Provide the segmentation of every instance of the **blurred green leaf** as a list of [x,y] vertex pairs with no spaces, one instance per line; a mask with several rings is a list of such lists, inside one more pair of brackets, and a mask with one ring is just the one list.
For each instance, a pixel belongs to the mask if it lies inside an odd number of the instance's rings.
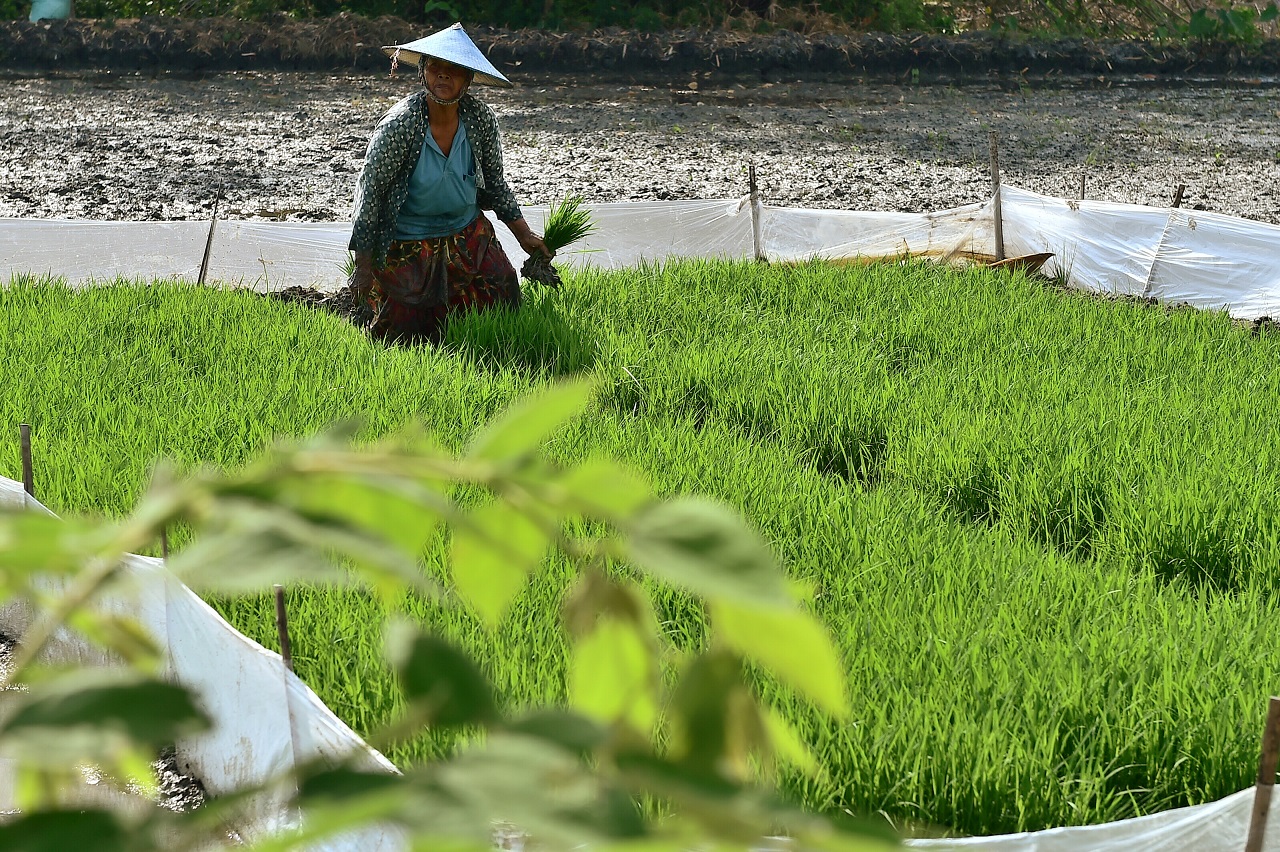
[[396,790],[406,784],[403,776],[382,772],[366,772],[344,767],[336,767],[306,776],[299,786],[298,795],[303,802],[312,803],[319,801],[338,801]]
[[281,484],[281,499],[313,521],[325,519],[347,523],[363,532],[374,532],[415,558],[419,557],[434,532],[439,521],[438,510],[447,502],[445,497],[417,484],[388,477],[356,479],[350,476],[323,475],[293,478]]
[[126,852],[143,852],[154,847],[142,837],[127,830],[113,813],[100,810],[53,810],[18,815],[0,822],[0,848],[9,852]]
[[449,762],[441,765],[435,775],[441,785],[462,800],[474,802],[478,809],[495,820],[513,825],[530,838],[529,848],[568,849],[600,845],[611,838],[610,830],[600,819],[601,789],[591,770],[574,756],[553,743],[505,732],[493,732],[487,737],[484,747],[466,749]]
[[340,570],[334,562],[340,557],[355,563],[363,580],[372,584],[387,597],[401,593],[406,586],[433,593],[435,588],[425,577],[415,558],[380,538],[342,523],[313,522],[285,507],[269,502],[237,498],[222,500],[208,520],[202,536],[170,560],[169,568],[192,587],[227,593],[249,593],[280,583],[302,580],[319,583],[350,584],[354,579],[350,571]]
[[645,635],[634,622],[610,618],[598,620],[593,630],[577,638],[572,645],[568,692],[570,705],[587,716],[607,723],[626,722],[637,732],[646,733],[652,730],[657,718],[657,661]]
[[631,558],[647,573],[712,600],[735,600],[769,606],[790,606],[792,601],[789,588],[769,549],[738,515],[722,504],[695,498],[681,498],[656,505],[639,516],[631,527],[627,545]]
[[455,586],[464,599],[476,609],[486,623],[494,627],[526,583],[529,575],[540,563],[548,547],[548,537],[534,522],[505,502],[497,501],[482,506],[469,513],[465,523],[459,523],[453,528],[452,549],[452,573]]
[[25,588],[26,579],[32,574],[53,575],[72,573],[82,566],[89,553],[89,530],[84,523],[75,520],[65,521],[41,511],[30,511],[7,507],[0,509],[0,593],[11,594]]
[[595,387],[594,381],[584,378],[564,382],[515,405],[482,430],[473,441],[467,456],[472,459],[506,463],[517,462],[531,457],[553,433],[585,408]]
[[163,652],[157,642],[142,625],[132,618],[112,613],[104,613],[82,608],[72,613],[67,620],[67,624],[83,636],[98,645],[115,653],[122,659],[136,668],[153,673],[163,661]]
[[[300,828],[267,836],[254,842],[251,848],[256,852],[289,852],[316,848],[319,841],[339,835],[350,837],[349,832],[377,824],[398,823],[416,811],[412,788],[400,776],[382,775],[390,783],[378,783],[372,774],[350,772],[346,770],[336,770],[324,774],[319,782],[311,786],[310,795],[300,794],[299,802],[304,810]],[[310,781],[303,781],[303,788],[307,787]],[[362,782],[366,785],[362,792],[359,788]],[[364,774],[363,780],[353,777]]]
[[168,568],[185,583],[194,589],[229,594],[248,594],[262,591],[276,583],[285,584],[300,580],[341,585],[351,582],[351,575],[341,570],[322,553],[283,535],[272,527],[270,521],[264,518],[259,522],[203,535],[169,559]]
[[[687,763],[648,754],[631,753],[619,756],[617,764],[620,779],[629,789],[658,792],[670,803],[672,813],[667,822],[674,823],[674,833],[686,837],[706,837],[710,834],[720,841],[735,840],[740,842],[727,848],[750,848],[768,834],[775,833],[778,826],[771,797],[744,787],[715,772],[692,771]],[[690,822],[701,824],[695,828]]]
[[155,759],[154,749],[148,748],[135,747],[123,749],[116,753],[110,765],[105,768],[116,777],[124,780],[128,789],[153,801],[158,798],[160,791],[159,781],[156,770],[153,764]]
[[818,772],[819,766],[815,757],[788,720],[779,713],[775,708],[769,707],[764,712],[763,716],[765,727],[773,756],[777,761],[790,764],[812,776]]
[[643,635],[655,635],[657,629],[651,606],[645,594],[633,585],[618,582],[597,570],[586,570],[568,594],[562,608],[564,625],[573,636],[581,636],[591,632],[601,618],[612,618],[631,623],[640,628]]
[[387,654],[398,674],[407,700],[426,714],[426,725],[438,727],[488,724],[498,720],[499,716],[491,685],[469,657],[444,641],[424,633],[408,623],[397,622],[388,629]]
[[110,732],[121,736],[131,743],[156,745],[174,742],[183,736],[209,728],[210,721],[186,689],[132,672],[112,670],[88,670],[74,672],[32,686],[29,692],[10,698],[12,709],[0,724],[0,741],[7,750],[20,745],[26,753],[37,736],[72,739],[77,731],[84,733]]
[[828,632],[816,618],[799,608],[760,607],[731,600],[722,600],[711,603],[712,625],[715,637],[791,685],[829,713],[839,716],[849,712],[844,687],[847,675]]
[[696,774],[741,780],[751,772],[751,756],[767,752],[768,740],[756,701],[745,684],[741,662],[735,655],[722,651],[713,651],[697,656],[683,672],[671,700],[672,736],[670,753],[676,761]]
[[595,721],[584,716],[562,709],[545,709],[534,711],[507,725],[507,730],[553,743],[584,758],[603,745],[608,735],[605,729]]
[[427,831],[418,837],[411,837],[410,852],[494,852],[494,843],[489,839],[468,841],[449,837],[443,837],[434,831]]
[[586,516],[608,520],[626,519],[655,499],[651,485],[638,474],[615,463],[603,460],[590,460],[567,471],[556,482],[567,494],[569,505]]
[[869,820],[833,819],[808,813],[784,802],[771,789],[737,784],[720,776],[690,772],[688,765],[650,755],[629,754],[619,757],[618,766],[620,780],[631,790],[661,791],[664,800],[670,803],[671,814],[660,824],[664,834],[685,839],[684,848],[696,847],[687,838],[713,838],[718,844],[710,848],[757,849],[766,836],[785,836],[796,850],[829,850],[833,852],[880,852],[898,846],[892,831],[883,822],[873,823]]

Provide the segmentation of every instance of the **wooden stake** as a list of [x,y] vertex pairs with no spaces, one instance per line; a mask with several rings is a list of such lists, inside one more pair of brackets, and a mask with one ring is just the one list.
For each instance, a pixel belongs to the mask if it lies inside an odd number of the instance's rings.
[[1078,199],[1082,202],[1085,198],[1086,179],[1086,175],[1083,171],[1080,175],[1079,188],[1079,194]]
[[1176,189],[1171,206],[1174,208],[1179,208],[1183,199],[1186,186],[1183,184],[1179,184]]
[[161,529],[160,539],[162,555],[162,559],[167,562],[169,555],[169,544],[167,534],[167,529]]
[[1001,183],[998,156],[998,134],[994,131],[989,131],[990,162],[992,185],[995,246],[995,259],[999,261],[1005,259],[1005,254],[1001,205]]
[[761,211],[755,166],[753,162],[749,167],[749,187],[754,255],[756,262],[763,262],[768,261],[763,248],[762,234]]
[[21,460],[24,490],[27,495],[34,497],[34,482],[30,430],[30,425],[23,423],[20,427]]
[[203,256],[197,280],[197,284],[202,285],[205,283],[207,273],[216,229],[218,209],[219,203],[222,197],[222,191],[220,188],[215,197],[212,215]]
[[287,616],[283,586],[276,583],[274,587],[276,615],[276,622],[280,644],[281,654],[284,664],[289,671],[293,671],[293,665],[291,653],[291,646],[289,638]]
[[1277,768],[1277,763],[1280,758],[1280,698],[1274,696],[1270,698],[1266,723],[1263,734],[1262,747],[1250,824],[1244,852],[1261,852],[1268,818]]

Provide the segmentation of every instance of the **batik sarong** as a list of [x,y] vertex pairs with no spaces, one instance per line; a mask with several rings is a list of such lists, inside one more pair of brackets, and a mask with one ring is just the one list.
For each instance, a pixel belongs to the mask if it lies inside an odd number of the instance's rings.
[[406,342],[421,340],[441,342],[449,315],[498,305],[519,308],[520,290],[517,274],[497,239],[492,225],[482,213],[473,223],[455,235],[419,240],[391,242],[385,268],[374,270],[374,284],[369,297],[373,315],[368,331],[377,339]]

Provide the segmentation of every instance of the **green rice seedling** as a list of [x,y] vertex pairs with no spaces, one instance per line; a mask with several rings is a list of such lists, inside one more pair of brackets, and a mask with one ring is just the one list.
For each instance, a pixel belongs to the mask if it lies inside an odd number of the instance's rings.
[[[584,238],[596,229],[588,211],[582,207],[584,200],[579,196],[569,196],[551,205],[544,226],[543,242],[553,255]],[[536,253],[527,259],[522,268],[522,274],[526,279],[554,287],[561,286],[560,273],[550,264],[550,258]]]
[[356,261],[354,252],[348,251],[340,267],[343,276],[349,280],[354,275],[356,268]]
[[[278,435],[306,436],[337,420],[359,418],[369,439],[414,419],[453,449],[513,399],[566,373],[591,373],[602,387],[588,415],[553,438],[547,452],[564,462],[605,455],[642,470],[663,494],[709,493],[744,511],[795,578],[813,590],[812,606],[838,638],[856,701],[852,724],[827,718],[797,699],[786,685],[758,676],[758,688],[800,731],[826,770],[824,781],[788,779],[790,793],[812,809],[886,814],[897,823],[975,835],[1105,821],[1215,799],[1252,784],[1258,737],[1280,658],[1271,636],[1280,613],[1280,422],[1260,414],[1280,393],[1280,335],[1253,336],[1221,314],[1176,312],[1076,296],[1021,276],[910,263],[856,267],[688,262],[615,271],[575,270],[563,291],[530,298],[520,312],[493,311],[460,319],[441,348],[382,347],[336,317],[248,293],[134,282],[84,290],[28,279],[0,289],[0,357],[9,369],[0,398],[0,473],[21,470],[15,423],[32,423],[38,495],[60,513],[122,514],[133,504],[157,455],[184,465],[245,465]],[[365,596],[317,587],[289,590],[291,630],[298,674],[359,733],[398,711],[398,689],[378,662],[385,619],[398,613],[422,620],[481,660],[509,708],[564,701],[567,646],[557,624],[568,572],[551,557],[497,630],[442,602],[408,599],[390,607]],[[705,613],[684,596],[655,587],[657,620],[677,648],[706,642]],[[212,602],[240,629],[271,648],[276,640],[271,602],[266,597]],[[435,734],[391,745],[387,754],[403,766],[449,754],[458,742]],[[437,536],[422,553],[424,570],[447,582],[446,541]]]
[[568,196],[557,203],[553,203],[550,207],[545,221],[543,239],[548,248],[555,253],[584,238],[594,231],[596,227],[590,216],[589,211],[583,208],[584,200],[581,196]]

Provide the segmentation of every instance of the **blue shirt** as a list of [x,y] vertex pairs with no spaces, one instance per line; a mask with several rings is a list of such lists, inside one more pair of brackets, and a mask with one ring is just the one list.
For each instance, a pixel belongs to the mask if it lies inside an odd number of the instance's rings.
[[476,220],[478,214],[475,162],[464,124],[460,120],[448,156],[444,155],[431,133],[427,133],[415,168],[410,177],[408,193],[396,219],[394,240],[417,240],[456,234]]

